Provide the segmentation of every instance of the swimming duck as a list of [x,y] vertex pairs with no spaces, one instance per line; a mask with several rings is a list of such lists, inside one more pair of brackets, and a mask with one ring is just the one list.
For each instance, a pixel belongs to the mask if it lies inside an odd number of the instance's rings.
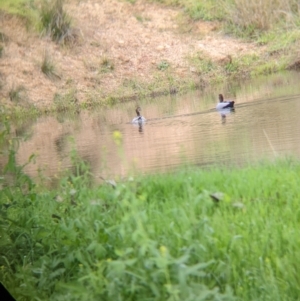
[[224,101],[224,98],[222,94],[219,94],[219,102],[216,107],[217,110],[228,109],[234,109],[234,101]]
[[141,109],[142,108],[138,107],[136,109],[137,118],[136,116],[132,121],[132,123],[136,123],[141,124],[139,123],[143,123],[147,120],[142,116],[140,115]]

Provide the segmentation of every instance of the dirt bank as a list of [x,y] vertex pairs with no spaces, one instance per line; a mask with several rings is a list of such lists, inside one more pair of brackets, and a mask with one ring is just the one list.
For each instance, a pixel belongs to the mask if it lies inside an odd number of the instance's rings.
[[[182,23],[182,14],[180,9],[171,8],[137,1],[134,5],[124,1],[110,0],[102,0],[76,1],[70,0],[65,6],[66,11],[72,18],[74,27],[77,33],[77,41],[71,45],[65,46],[56,43],[32,30],[28,31],[23,21],[16,17],[1,13],[0,26],[3,38],[1,43],[3,48],[2,55],[0,59],[0,77],[1,85],[0,92],[1,104],[11,105],[14,101],[12,92],[16,90],[20,94],[19,103],[26,102],[40,106],[49,106],[53,103],[55,96],[71,93],[81,102],[86,101],[92,97],[100,101],[104,96],[113,95],[116,91],[132,93],[135,87],[147,82],[147,89],[152,90],[161,88],[167,83],[167,79],[171,77],[175,86],[180,86],[180,82],[191,81],[198,82],[199,76],[189,58],[196,55],[208,57],[212,60],[221,64],[232,57],[258,52],[258,47],[251,43],[245,43],[221,34],[217,23],[204,22]],[[55,68],[55,76],[50,78],[42,72],[41,67],[46,52]]]

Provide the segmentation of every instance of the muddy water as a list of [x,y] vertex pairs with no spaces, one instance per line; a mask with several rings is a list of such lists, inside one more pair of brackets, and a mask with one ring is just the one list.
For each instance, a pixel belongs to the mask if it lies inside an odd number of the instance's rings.
[[[18,136],[27,138],[20,145],[17,157],[19,163],[24,163],[32,153],[36,153],[36,162],[26,167],[26,172],[36,178],[40,169],[44,176],[53,177],[65,168],[73,168],[69,154],[74,147],[81,158],[90,164],[95,175],[126,175],[132,172],[150,172],[165,171],[186,164],[205,166],[212,164],[241,164],[267,158],[290,155],[300,157],[300,73],[285,73],[245,82],[217,86],[213,90],[197,91],[181,96],[165,97],[137,103],[142,107],[142,114],[147,120],[146,124],[140,127],[129,123],[135,115],[136,102],[125,103],[109,108],[91,112],[82,112],[77,115],[42,117],[36,121],[14,127]],[[236,101],[236,111],[223,117],[214,109],[220,92],[229,97]]]

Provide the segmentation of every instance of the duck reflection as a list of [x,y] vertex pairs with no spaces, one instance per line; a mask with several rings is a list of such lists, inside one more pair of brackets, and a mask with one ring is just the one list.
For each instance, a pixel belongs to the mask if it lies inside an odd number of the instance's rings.
[[142,133],[143,133],[143,124],[141,122],[139,125],[139,132]]
[[144,126],[143,128],[144,124],[143,123],[139,123],[137,124],[133,124],[133,126],[138,128],[138,132],[142,134],[143,134],[144,130]]

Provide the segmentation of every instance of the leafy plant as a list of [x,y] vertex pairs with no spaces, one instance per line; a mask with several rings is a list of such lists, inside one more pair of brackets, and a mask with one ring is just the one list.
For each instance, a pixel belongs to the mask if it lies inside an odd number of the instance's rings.
[[161,71],[163,71],[169,68],[170,64],[166,61],[164,60],[160,62],[157,64],[157,69]]

